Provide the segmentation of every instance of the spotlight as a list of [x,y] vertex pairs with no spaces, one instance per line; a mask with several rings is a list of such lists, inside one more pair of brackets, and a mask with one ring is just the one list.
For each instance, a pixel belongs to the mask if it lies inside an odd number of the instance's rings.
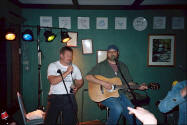
[[13,30],[8,30],[5,35],[5,39],[11,41],[15,40],[16,39],[16,35],[15,32],[11,31]]
[[44,34],[46,43],[47,42],[51,42],[55,39],[56,35],[51,31],[45,31]]
[[26,29],[22,34],[22,39],[25,41],[33,41],[34,40],[33,36],[33,32],[29,29]]
[[71,41],[71,38],[68,34],[68,32],[62,32],[61,30],[61,38],[63,43],[67,43],[70,39]]

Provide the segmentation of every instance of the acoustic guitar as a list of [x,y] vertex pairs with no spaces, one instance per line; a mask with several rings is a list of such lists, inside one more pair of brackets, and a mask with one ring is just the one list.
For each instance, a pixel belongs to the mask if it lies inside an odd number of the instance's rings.
[[[95,75],[96,78],[100,80],[105,81],[112,84],[114,89],[111,91],[110,91],[106,89],[101,85],[96,83],[88,82],[88,89],[89,95],[92,101],[93,100],[95,102],[100,102],[105,100],[111,97],[119,97],[118,89],[119,91],[119,89],[123,89],[127,91],[128,91],[127,87],[125,87],[122,83],[121,79],[119,77],[107,78],[103,76],[99,75]],[[157,83],[150,83],[147,85],[149,89],[159,89],[160,85]],[[136,86],[131,86],[131,89],[136,89],[140,86],[138,85]]]

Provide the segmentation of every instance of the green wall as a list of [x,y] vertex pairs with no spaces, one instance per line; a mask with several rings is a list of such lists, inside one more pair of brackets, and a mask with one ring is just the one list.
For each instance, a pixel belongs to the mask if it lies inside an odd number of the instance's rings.
[[[148,34],[176,34],[176,65],[183,65],[186,67],[187,62],[186,57],[187,57],[186,48],[186,26],[184,30],[171,30],[171,16],[184,16],[185,12],[181,10],[114,10],[61,10],[53,9],[55,10],[35,9],[23,9],[22,16],[28,20],[24,24],[35,25],[39,25],[39,16],[53,16],[53,26],[58,28],[58,16],[71,16],[72,23],[72,27],[71,31],[75,31],[78,32],[78,47],[74,48],[74,62],[80,68],[85,79],[86,73],[96,64],[96,50],[105,50],[109,44],[115,44],[119,47],[120,51],[120,60],[127,64],[134,81],[141,83],[142,82],[157,82],[161,84],[161,88],[157,91],[153,91],[149,90],[148,92],[151,98],[151,102],[148,107],[150,111],[154,113],[159,120],[159,121],[163,121],[162,116],[155,105],[155,102],[163,98],[171,87],[172,80],[183,80],[187,78],[185,73],[179,70],[175,67],[147,67],[147,58],[148,38]],[[33,111],[37,106],[37,46],[36,41],[28,43],[22,41],[22,81],[23,97],[27,111]],[[49,90],[49,84],[47,80],[47,75],[46,73],[49,63],[56,61],[59,57],[59,49],[63,46],[60,42],[60,37],[59,33],[58,33],[57,37],[54,42],[50,43],[45,43],[43,35],[44,30],[41,30],[40,43],[43,54],[42,66],[41,70],[42,76],[42,82],[44,94],[44,103],[46,106],[47,98],[47,94]],[[85,93],[84,106],[83,121],[99,119],[101,120],[105,118],[105,111],[100,111],[96,105],[89,99],[87,91]],[[132,26],[132,22],[134,18],[139,16],[144,16],[148,21],[148,25],[147,29],[141,32],[136,31]],[[153,30],[152,25],[153,20],[153,16],[167,16],[167,25],[165,30]],[[94,54],[90,55],[82,55],[81,39],[89,38],[93,40]],[[77,29],[77,16],[86,16],[90,17],[90,30],[81,30]],[[114,30],[114,19],[119,16],[127,17],[127,30]],[[96,17],[109,17],[109,30],[96,30]],[[83,87],[77,94],[77,100],[79,108],[78,116],[81,117],[82,89],[87,89],[87,82],[86,79]],[[25,60],[29,61],[29,70],[25,70],[25,66],[24,62]],[[33,29],[35,36],[36,40],[36,29]],[[59,30],[53,30],[55,32],[59,32]]]

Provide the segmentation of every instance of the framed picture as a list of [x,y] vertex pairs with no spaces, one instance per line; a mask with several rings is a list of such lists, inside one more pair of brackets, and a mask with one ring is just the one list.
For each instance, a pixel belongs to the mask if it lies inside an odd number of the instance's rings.
[[175,35],[165,34],[167,35],[149,35],[148,42],[148,66],[166,67],[170,67],[175,66],[175,52],[176,46],[175,39]]
[[77,47],[77,41],[78,33],[76,32],[68,32],[68,34],[71,38],[71,39],[68,43],[67,41],[67,46],[72,47]]
[[97,63],[99,63],[103,61],[107,58],[107,51],[103,50],[98,50],[97,53]]
[[93,52],[93,47],[92,40],[90,39],[83,39],[82,42],[82,50],[83,54],[92,54]]

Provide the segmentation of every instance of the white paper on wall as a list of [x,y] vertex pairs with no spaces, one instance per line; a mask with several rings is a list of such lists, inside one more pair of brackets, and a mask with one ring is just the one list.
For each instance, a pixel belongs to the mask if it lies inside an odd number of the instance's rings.
[[172,29],[184,29],[184,17],[173,17],[172,20]]
[[127,29],[127,18],[125,17],[115,17],[115,29]]
[[165,29],[166,27],[166,17],[153,17],[153,29]]
[[59,17],[59,28],[62,28],[71,29],[71,17]]
[[97,20],[96,25],[96,29],[108,29],[108,18],[106,17],[97,17],[96,22]]
[[78,29],[89,29],[90,28],[90,24],[89,17],[78,17]]
[[52,16],[40,16],[40,26],[47,27],[52,27]]

